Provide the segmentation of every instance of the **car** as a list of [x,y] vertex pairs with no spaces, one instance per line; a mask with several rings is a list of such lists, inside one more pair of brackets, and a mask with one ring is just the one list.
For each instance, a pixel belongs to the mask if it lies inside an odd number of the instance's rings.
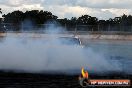
[[71,37],[59,37],[58,40],[59,40],[61,44],[68,45],[81,45],[81,42],[79,38]]
[[62,45],[66,46],[64,45],[69,46],[83,46],[81,41],[77,36],[73,36],[69,35],[71,36],[67,35],[45,35],[47,36],[42,39],[43,40],[43,44],[50,45],[51,46]]
[[69,36],[71,37],[58,37],[54,39],[60,42],[58,43],[62,45],[75,46],[81,46],[83,48],[82,42],[81,41],[78,37],[72,36],[73,37]]

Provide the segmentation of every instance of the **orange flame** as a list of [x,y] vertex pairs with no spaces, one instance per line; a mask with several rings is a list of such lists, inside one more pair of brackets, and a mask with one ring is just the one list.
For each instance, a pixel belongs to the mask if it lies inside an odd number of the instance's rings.
[[88,78],[88,75],[89,77],[87,70],[86,72],[82,66],[81,72],[82,74],[83,79],[84,78]]

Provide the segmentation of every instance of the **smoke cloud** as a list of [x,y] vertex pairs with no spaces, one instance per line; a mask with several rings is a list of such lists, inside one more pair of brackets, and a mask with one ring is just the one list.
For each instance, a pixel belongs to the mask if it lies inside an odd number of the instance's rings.
[[[1,70],[18,71],[30,72],[37,73],[42,73],[50,71],[57,72],[62,72],[75,73],[79,71],[80,71],[81,67],[87,68],[86,69],[90,72],[101,73],[113,71],[119,71],[122,69],[118,66],[118,62],[116,62],[114,63],[109,61],[103,54],[103,52],[98,52],[89,47],[85,48],[84,46],[82,49],[82,45],[68,45],[62,44],[62,40],[59,39],[59,36],[63,36],[59,33],[66,32],[63,27],[58,26],[55,24],[51,24],[53,25],[49,25],[45,30],[45,34],[22,33],[14,34],[16,33],[7,33],[6,37],[2,40],[4,41],[0,41],[0,68]],[[65,36],[70,36],[72,35],[66,34],[62,35]],[[70,42],[71,44],[71,41],[67,41]]]

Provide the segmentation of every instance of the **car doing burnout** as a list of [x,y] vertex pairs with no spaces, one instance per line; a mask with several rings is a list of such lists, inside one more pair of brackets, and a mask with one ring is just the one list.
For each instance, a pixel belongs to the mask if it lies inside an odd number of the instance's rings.
[[59,42],[63,45],[81,45],[81,42],[79,38],[73,37],[60,37],[56,39],[60,41]]

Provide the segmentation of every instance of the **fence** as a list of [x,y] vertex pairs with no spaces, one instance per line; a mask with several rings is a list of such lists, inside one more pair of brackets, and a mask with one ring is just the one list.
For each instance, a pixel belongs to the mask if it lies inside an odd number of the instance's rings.
[[55,29],[66,29],[68,31],[72,31],[81,32],[79,31],[86,32],[103,32],[101,33],[105,32],[109,33],[111,32],[115,33],[113,32],[117,33],[116,32],[128,33],[132,33],[132,26],[116,25],[73,25],[75,26],[67,25],[65,24],[64,26],[58,25],[60,26],[56,25],[58,26],[51,24],[46,24],[30,25],[20,25],[8,23],[4,23],[0,25],[0,30],[13,31],[22,31],[20,30],[25,31],[42,31],[48,29],[52,28],[51,27]]

